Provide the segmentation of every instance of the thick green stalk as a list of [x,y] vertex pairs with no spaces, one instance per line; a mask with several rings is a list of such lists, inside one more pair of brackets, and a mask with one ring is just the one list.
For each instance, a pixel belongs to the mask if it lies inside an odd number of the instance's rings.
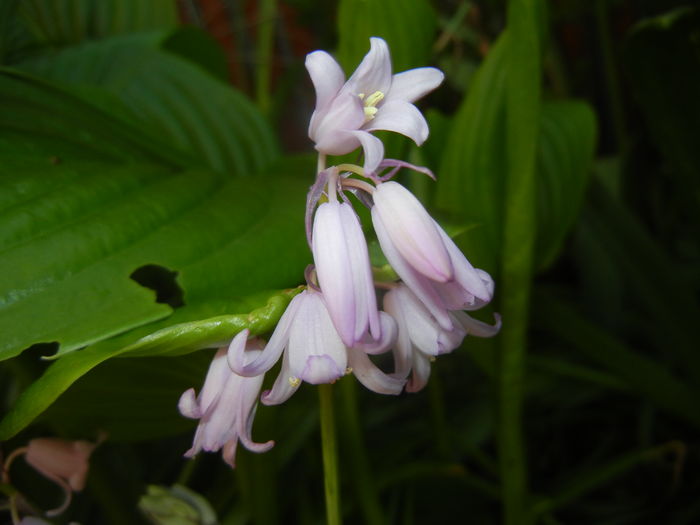
[[319,388],[320,416],[322,452],[324,471],[324,484],[326,504],[327,525],[341,525],[338,466],[333,401],[333,392],[331,384],[321,384]]
[[345,440],[349,462],[350,472],[354,489],[358,496],[363,514],[363,522],[369,525],[382,525],[385,521],[372,474],[369,460],[363,438],[358,408],[356,383],[353,377],[348,377],[339,383],[342,403],[342,419]]
[[508,8],[508,45],[506,106],[507,110],[506,139],[508,167],[504,205],[504,224],[501,269],[501,309],[504,325],[500,338],[499,419],[499,454],[505,525],[519,525],[528,523],[530,514],[526,508],[527,478],[522,426],[523,380],[527,338],[528,312],[533,266],[533,250],[536,233],[536,214],[535,203],[536,189],[535,166],[540,104],[540,60],[538,14],[538,0],[510,0]]
[[259,3],[256,55],[256,100],[263,113],[267,115],[270,111],[271,103],[270,82],[272,66],[275,20],[276,22],[276,0],[261,0]]

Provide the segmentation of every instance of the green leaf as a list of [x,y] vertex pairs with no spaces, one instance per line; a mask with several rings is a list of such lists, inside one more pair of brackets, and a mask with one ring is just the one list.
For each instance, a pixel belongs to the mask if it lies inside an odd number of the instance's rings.
[[145,2],[141,0],[65,0],[61,2],[50,0],[23,0],[20,9],[21,20],[33,33],[37,43],[55,46],[74,43],[89,39],[97,39],[107,36],[133,32],[167,29],[177,26],[178,20],[177,6],[175,0],[152,0]]
[[564,240],[571,229],[579,213],[589,178],[596,140],[596,119],[592,109],[587,103],[578,101],[548,102],[543,105],[540,120],[540,132],[538,150],[537,242],[536,257],[540,268],[548,266],[557,256]]
[[[120,355],[163,356],[176,356],[204,348],[225,344],[242,329],[248,328],[253,335],[270,332],[298,289],[270,296],[267,303],[247,314],[225,315],[166,327],[153,333],[153,327],[144,327],[139,331],[97,344],[80,351],[64,355],[55,361],[42,376],[28,387],[0,423],[0,441],[10,438],[27,426],[74,383],[104,361]],[[67,424],[84,425],[89,421],[101,428],[115,433],[115,438],[126,439],[132,436],[159,436],[182,430],[191,425],[175,416],[176,399],[174,392],[182,392],[191,385],[192,375],[187,359],[164,365],[168,370],[174,365],[176,373],[151,372],[156,381],[136,381],[140,375],[148,379],[150,358],[143,363],[111,363],[86,377],[67,397],[49,417]],[[179,319],[195,316],[198,308],[183,309]],[[193,362],[197,372],[205,366],[196,356]],[[75,410],[86,415],[86,420],[75,417]],[[135,425],[130,434],[124,420]],[[150,330],[149,334],[138,339],[138,333]],[[64,417],[64,412],[71,412],[71,417]],[[113,391],[114,396],[104,395]],[[90,398],[98,405],[90,404]]]
[[[502,240],[506,171],[507,167],[502,148],[506,137],[505,112],[507,77],[507,35],[503,34],[499,39],[478,71],[468,94],[452,121],[439,171],[435,202],[437,207],[477,226],[459,240],[472,263],[493,272],[498,268]],[[542,268],[552,263],[578,215],[586,188],[594,151],[596,132],[595,115],[587,104],[580,101],[568,100],[544,103],[541,107],[537,148],[536,184],[537,218],[537,247],[535,253],[537,267]]]
[[211,75],[199,66],[164,50],[162,46],[177,46],[179,32],[172,35],[131,35],[82,44],[21,64],[23,69],[47,79],[81,88],[97,88],[120,100],[130,111],[130,116],[153,135],[163,138],[180,150],[190,153],[200,166],[204,165],[222,173],[242,176],[255,174],[279,157],[279,151],[272,130],[254,105],[242,94]]
[[369,49],[369,37],[376,36],[385,39],[391,51],[394,72],[399,72],[407,69],[424,66],[429,63],[434,34],[436,29],[436,15],[427,0],[341,0],[338,9],[338,31],[339,37],[338,60],[348,73],[354,70]]
[[193,163],[188,157],[133,122],[131,113],[125,114],[110,103],[108,108],[105,99],[85,98],[68,89],[64,89],[13,70],[0,68],[0,152],[12,155],[25,155],[52,165],[73,159],[119,162],[152,162],[167,167],[187,165]]
[[505,135],[505,96],[506,80],[507,36],[504,32],[499,38],[476,73],[469,92],[452,121],[439,170],[435,200],[436,206],[443,211],[459,216],[467,223],[477,226],[461,239],[460,243],[472,263],[491,272],[496,271],[502,231],[502,197],[504,190],[505,157],[503,153],[503,143]]
[[152,295],[129,278],[136,269],[152,264],[178,273],[177,282],[184,291],[184,303],[224,300],[271,288],[297,283],[308,258],[303,231],[303,207],[306,184],[301,180],[267,173],[264,187],[248,178],[225,181],[211,173],[188,171],[174,173],[150,166],[127,166],[116,169],[80,163],[51,166],[56,183],[45,188],[40,182],[46,177],[46,167],[27,162],[25,170],[1,166],[1,183],[16,192],[4,203],[0,232],[2,256],[0,263],[0,327],[5,336],[0,344],[0,358],[12,357],[33,343],[59,341],[64,353],[169,314],[171,308],[154,302]]

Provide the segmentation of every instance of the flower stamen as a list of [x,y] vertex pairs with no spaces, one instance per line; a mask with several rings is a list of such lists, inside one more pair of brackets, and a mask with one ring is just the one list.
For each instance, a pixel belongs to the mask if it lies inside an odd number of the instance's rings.
[[378,90],[365,98],[365,94],[358,94],[359,98],[364,101],[364,107],[365,123],[370,121],[374,119],[375,115],[378,111],[377,104],[382,101],[385,96],[383,92]]

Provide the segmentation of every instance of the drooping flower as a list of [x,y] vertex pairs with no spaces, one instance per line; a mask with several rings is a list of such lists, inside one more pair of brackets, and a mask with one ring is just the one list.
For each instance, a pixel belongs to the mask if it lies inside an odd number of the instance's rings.
[[384,157],[384,144],[370,133],[379,130],[394,131],[409,137],[419,146],[425,141],[429,132],[427,123],[421,113],[412,103],[437,87],[445,77],[441,71],[428,67],[413,69],[392,76],[392,67],[388,46],[382,38],[372,37],[370,41],[370,50],[346,83],[341,66],[325,51],[315,51],[306,56],[306,67],[316,90],[317,102],[309,127],[309,136],[315,143],[315,147],[320,153],[337,155],[349,153],[362,146],[365,156],[364,167],[365,173],[372,174]]
[[[232,344],[229,350],[229,364],[234,372],[245,376],[262,374],[268,370],[282,357],[282,368],[271,390],[263,393],[261,400],[265,405],[275,405],[283,403],[295,392],[303,381],[313,384],[332,383],[351,371],[368,388],[378,393],[399,394],[405,381],[386,375],[373,365],[364,349],[346,347],[332,322],[322,293],[309,287],[294,298],[281,318],[267,345],[257,358],[249,362],[244,362],[241,350]],[[396,332],[389,327],[382,327],[382,339],[373,346],[387,349],[393,341],[383,340]],[[394,322],[387,316],[381,316],[380,322]]]
[[[220,348],[216,354],[207,373],[203,388],[197,398],[193,387],[182,394],[178,406],[181,413],[186,417],[200,420],[191,448],[185,453],[185,457],[192,457],[202,450],[213,452],[223,449],[222,455],[225,462],[234,468],[236,450],[239,439],[247,450],[258,453],[266,452],[273,447],[274,442],[257,443],[252,440],[251,434],[258,396],[260,392],[263,380],[263,374],[251,377],[241,377],[230,370],[227,360],[227,348]],[[248,340],[249,332],[246,328],[238,334],[230,344],[238,349],[244,362],[251,362],[259,356],[262,343],[256,339]]]
[[419,201],[406,189],[398,183],[392,181],[379,184],[373,194],[374,205],[371,211],[373,223],[381,248],[392,267],[410,289],[424,304],[443,329],[452,330],[453,322],[449,315],[449,310],[473,310],[487,304],[493,296],[493,279],[484,271],[473,267],[459,249],[439,225],[433,220]]
[[439,355],[451,352],[460,345],[466,335],[474,335],[480,337],[492,337],[499,332],[501,323],[498,316],[494,326],[474,319],[460,311],[449,312],[448,315],[453,324],[453,329],[447,330],[440,325],[423,304],[405,285],[401,284],[388,292],[384,297],[383,303],[385,311],[393,316],[398,326],[398,336],[395,346],[394,356],[397,376],[407,376],[412,370],[412,374],[406,385],[406,392],[417,392],[425,386],[430,374],[430,361]]
[[375,340],[380,338],[380,326],[375,293],[367,246],[359,221],[350,204],[331,201],[320,205],[316,212],[313,225],[312,248],[318,281],[330,315],[343,343],[349,347],[354,346],[369,331]]
[[65,511],[71,501],[73,491],[80,491],[84,488],[89,468],[89,458],[97,444],[86,441],[72,441],[55,438],[38,438],[30,440],[25,450],[20,448],[19,453],[24,453],[25,461],[44,476],[57,484],[64,490],[65,496],[64,503],[59,507],[45,513],[49,516],[56,516]]

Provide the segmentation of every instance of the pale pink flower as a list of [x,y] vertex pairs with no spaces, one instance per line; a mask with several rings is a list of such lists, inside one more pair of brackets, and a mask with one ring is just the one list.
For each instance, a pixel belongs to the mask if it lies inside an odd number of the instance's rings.
[[447,312],[454,327],[448,331],[440,325],[423,304],[405,285],[401,284],[384,295],[384,308],[396,321],[398,328],[398,337],[395,345],[394,356],[396,369],[395,376],[406,377],[412,370],[412,374],[406,385],[406,392],[417,392],[425,386],[430,374],[430,362],[439,355],[451,352],[460,346],[465,336],[492,337],[498,333],[501,325],[500,319],[497,315],[495,326],[473,319],[462,311]]
[[445,77],[441,71],[428,67],[409,70],[392,76],[392,68],[388,46],[382,38],[372,37],[370,50],[347,82],[340,65],[325,51],[315,51],[306,56],[306,66],[315,88],[317,98],[315,110],[310,121],[309,136],[315,143],[315,148],[323,154],[340,155],[349,153],[362,146],[365,156],[364,167],[365,173],[372,174],[384,157],[384,145],[371,132],[381,130],[398,132],[410,138],[420,146],[428,136],[428,126],[422,114],[412,103],[437,87]]
[[308,288],[294,298],[281,318],[266,347],[257,358],[249,362],[243,362],[241,349],[232,345],[229,351],[229,363],[234,372],[243,375],[256,375],[266,372],[282,357],[282,368],[271,390],[263,393],[261,400],[266,405],[282,404],[295,392],[303,381],[313,384],[333,383],[347,373],[352,372],[368,388],[376,392],[388,394],[399,394],[405,382],[387,375],[373,365],[365,352],[373,350],[379,351],[389,347],[393,342],[385,338],[395,336],[396,330],[384,324],[394,322],[387,316],[380,317],[383,335],[379,342],[372,343],[369,349],[349,348],[344,344],[333,323],[321,292]]
[[[260,392],[263,380],[263,374],[251,377],[241,377],[230,370],[227,360],[227,348],[221,348],[216,354],[210,366],[202,390],[197,398],[194,389],[189,389],[182,394],[178,406],[181,413],[187,417],[200,420],[191,448],[185,453],[185,457],[192,457],[202,450],[213,452],[223,449],[222,455],[225,462],[235,468],[235,454],[239,439],[245,448],[256,453],[266,452],[273,447],[274,442],[257,443],[252,440],[251,434],[258,396]],[[251,362],[259,356],[261,344],[258,340],[248,340],[249,331],[246,329],[238,334],[230,344],[238,349],[244,362]]]
[[313,225],[312,248],[318,282],[332,320],[341,339],[346,346],[352,347],[369,331],[375,340],[380,338],[380,325],[373,279],[366,241],[356,214],[348,203],[333,201],[321,204],[316,211]]
[[71,441],[55,438],[38,438],[30,440],[27,447],[18,451],[24,453],[25,459],[31,466],[47,478],[55,482],[64,490],[65,496],[64,503],[58,508],[47,512],[47,516],[55,516],[65,511],[71,501],[73,491],[80,491],[84,488],[89,468],[89,458],[97,444],[86,441]]
[[421,300],[443,329],[452,330],[453,322],[448,314],[449,310],[474,310],[486,304],[493,298],[493,280],[485,271],[474,268],[459,249],[439,225],[433,220],[419,201],[406,189],[398,183],[391,181],[379,184],[373,194],[372,220],[381,248],[392,267],[414,294]]

